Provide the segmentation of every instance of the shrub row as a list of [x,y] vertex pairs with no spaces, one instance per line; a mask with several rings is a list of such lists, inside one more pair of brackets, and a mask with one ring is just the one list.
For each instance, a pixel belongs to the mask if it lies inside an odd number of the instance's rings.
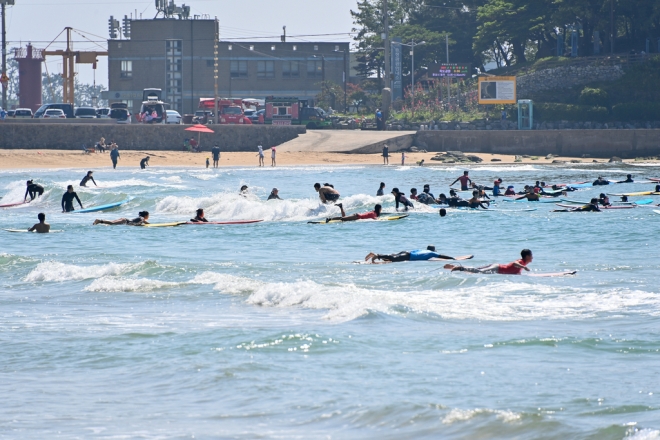
[[610,119],[607,108],[598,106],[589,106],[568,104],[548,103],[540,103],[534,105],[534,119],[538,121],[560,121],[579,122],[583,121],[606,122]]

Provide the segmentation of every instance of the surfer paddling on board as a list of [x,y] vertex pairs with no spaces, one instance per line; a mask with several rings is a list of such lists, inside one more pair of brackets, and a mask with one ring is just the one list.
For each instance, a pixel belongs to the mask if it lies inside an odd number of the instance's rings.
[[74,211],[73,199],[77,200],[82,210],[83,206],[76,192],[74,192],[72,185],[67,185],[67,192],[64,193],[61,200],[62,212],[70,212]]
[[341,203],[334,205],[339,207],[341,211],[341,217],[329,218],[326,219],[326,223],[333,221],[351,221],[371,219],[376,219],[380,216],[382,208],[381,204],[376,204],[373,211],[362,213],[357,213],[347,216]]
[[208,221],[205,217],[204,210],[201,208],[200,208],[196,210],[196,217],[192,219],[190,219],[190,222],[198,223],[199,222],[208,222]]
[[472,182],[468,175],[469,173],[468,171],[464,171],[463,176],[458,177],[456,180],[449,185],[450,187],[457,182],[461,181],[461,191],[465,191],[469,190],[468,182],[472,184]]
[[80,186],[85,187],[86,187],[87,182],[91,180],[94,184],[96,186],[98,186],[95,181],[92,175],[93,173],[93,171],[88,171],[85,177],[81,180],[80,185]]
[[38,215],[39,223],[38,223],[34,225],[30,228],[27,230],[30,232],[36,231],[38,233],[48,233],[50,230],[50,225],[46,223],[45,222],[46,217],[44,213],[39,213]]
[[[437,253],[435,246],[430,245],[424,250],[419,250],[405,251],[394,254],[378,254],[371,252],[365,257],[365,261],[371,261],[372,264],[383,264],[407,261],[426,261],[434,259],[455,260],[455,258]],[[460,257],[463,259],[468,259],[465,257]],[[470,259],[472,256],[468,256]]]
[[553,212],[601,212],[600,208],[598,207],[599,199],[595,198],[590,199],[590,203],[576,208],[560,210],[553,210]]
[[121,218],[116,220],[110,221],[100,219],[96,219],[93,224],[95,225],[99,224],[112,225],[120,225],[141,226],[150,223],[148,222],[149,216],[149,212],[145,211],[140,211],[138,217],[131,220],[125,218]]
[[476,268],[450,264],[446,264],[444,268],[452,271],[463,271],[472,273],[491,274],[501,274],[520,275],[523,270],[530,271],[530,269],[526,266],[533,261],[532,251],[528,249],[523,249],[521,252],[521,259],[507,264],[497,264],[497,263],[486,266]]
[[340,193],[327,183],[323,186],[319,183],[315,183],[314,186],[315,190],[319,193],[319,197],[322,203],[330,203],[335,202],[340,198]]

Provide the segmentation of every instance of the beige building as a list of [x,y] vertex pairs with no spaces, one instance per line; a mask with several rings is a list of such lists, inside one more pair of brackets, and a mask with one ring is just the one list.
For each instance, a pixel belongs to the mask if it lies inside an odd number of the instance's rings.
[[[218,35],[216,19],[164,19],[131,20],[130,39],[108,39],[109,67],[109,90],[106,95],[110,102],[126,102],[134,112],[139,110],[142,98],[142,90],[146,88],[162,88],[163,100],[180,113],[193,113],[198,105],[199,97],[214,97],[214,44]],[[292,96],[312,100],[321,90],[321,83],[324,79],[343,86],[349,63],[349,43],[313,42],[251,42],[239,40],[234,42],[218,41],[218,96],[223,97],[263,99],[267,96]],[[337,107],[343,106],[343,96],[337,98]]]

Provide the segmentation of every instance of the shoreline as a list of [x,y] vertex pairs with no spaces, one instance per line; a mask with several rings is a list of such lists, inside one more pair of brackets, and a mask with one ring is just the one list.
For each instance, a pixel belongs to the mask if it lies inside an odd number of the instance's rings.
[[[0,150],[0,170],[35,169],[76,168],[82,169],[108,167],[112,165],[108,152],[84,154],[74,150]],[[516,163],[514,155],[475,153],[465,153],[482,158],[482,163],[472,162],[447,163],[430,160],[438,153],[406,152],[406,166],[417,166],[417,162],[423,159],[425,167],[441,166],[446,167],[468,168],[476,166],[529,165],[564,165],[595,164],[594,160],[601,164],[608,163],[608,159],[596,158],[554,157],[550,160],[540,156],[537,160],[526,158]],[[335,166],[358,165],[383,165],[382,155],[378,154],[359,154],[312,152],[281,152],[277,151],[277,166]],[[118,163],[118,168],[139,168],[139,160],[150,155],[150,169],[162,166],[176,166],[198,168],[205,168],[206,158],[212,159],[211,152],[196,153],[165,151],[152,151],[120,150],[121,156]],[[258,160],[256,152],[222,152],[218,168],[241,166],[251,166],[258,167]],[[400,152],[392,152],[389,166],[400,166]],[[630,163],[659,164],[660,162],[630,159],[625,159],[621,163]],[[265,150],[265,167],[270,167],[270,152]],[[565,161],[563,163],[551,163],[555,160]],[[493,163],[492,159],[500,159]]]

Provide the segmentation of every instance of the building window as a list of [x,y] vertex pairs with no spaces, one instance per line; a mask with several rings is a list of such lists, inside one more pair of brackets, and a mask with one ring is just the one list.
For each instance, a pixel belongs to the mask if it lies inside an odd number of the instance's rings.
[[275,45],[271,45],[271,51],[275,51],[276,50],[276,46]]
[[297,45],[293,45],[293,51],[297,51]]
[[257,78],[274,78],[274,61],[257,61]]
[[322,71],[322,61],[311,60],[313,61],[307,61],[307,76],[310,77],[322,77],[323,72]]
[[282,64],[282,78],[299,78],[299,63],[295,61],[284,61]]
[[254,45],[250,45],[249,48],[250,51],[253,51],[254,49]]
[[121,66],[120,77],[123,78],[132,78],[132,61],[121,61]]
[[230,76],[233,78],[244,78],[248,77],[247,61],[230,61]]
[[318,45],[314,45],[314,51],[318,51]]
[[233,50],[233,46],[232,45],[228,45],[228,50],[231,50],[229,51]]

